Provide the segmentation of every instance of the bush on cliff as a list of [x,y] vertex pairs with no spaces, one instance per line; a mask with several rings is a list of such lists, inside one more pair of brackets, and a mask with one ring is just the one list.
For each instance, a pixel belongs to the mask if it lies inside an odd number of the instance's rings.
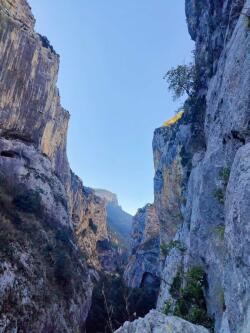
[[183,243],[179,241],[172,241],[167,244],[166,243],[162,243],[160,246],[161,254],[164,256],[168,256],[170,252],[173,248],[175,248],[182,252],[185,252],[186,249]]
[[204,326],[208,328],[213,328],[213,320],[208,316],[207,312],[206,303],[204,295],[205,281],[206,283],[205,274],[201,267],[192,267],[186,274],[182,275],[179,272],[174,279],[172,285],[170,289],[170,293],[173,298],[173,301],[169,300],[166,302],[163,311],[166,315],[168,314],[172,314],[180,317],[195,324],[199,324]]

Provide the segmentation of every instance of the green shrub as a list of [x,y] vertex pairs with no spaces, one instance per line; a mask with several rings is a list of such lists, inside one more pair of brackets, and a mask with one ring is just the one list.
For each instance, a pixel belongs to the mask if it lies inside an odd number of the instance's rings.
[[[176,300],[174,306],[172,306],[172,302],[168,301],[166,303],[166,310],[164,306],[164,313],[170,314],[171,313],[195,324],[199,324],[209,328],[213,328],[213,321],[207,314],[206,304],[204,295],[203,290],[205,287],[205,273],[201,267],[195,266],[190,269],[187,273],[182,275],[178,273],[172,283],[170,290],[172,297]],[[181,288],[183,284],[185,287]]]
[[225,226],[223,225],[217,225],[219,226],[215,227],[215,232],[219,237],[222,241],[224,238],[225,230]]
[[186,250],[185,246],[179,241],[171,241],[169,244],[163,243],[160,245],[160,248],[162,255],[167,256],[173,248],[175,248],[182,252],[185,252]]
[[225,167],[221,169],[219,175],[220,179],[224,182],[225,185],[227,185],[229,180],[230,174],[230,169],[227,167]]
[[167,256],[169,251],[168,248],[168,244],[164,243],[163,242],[160,246],[160,250],[162,255],[165,256]]
[[177,275],[176,275],[170,288],[170,293],[173,298],[176,298],[180,296],[181,288],[182,284],[182,280],[181,273],[177,273]]
[[195,299],[198,301],[203,298],[203,294],[202,285],[199,283],[201,282],[191,281],[189,282],[188,282],[186,287],[182,290],[182,295],[186,300],[190,300]]
[[220,188],[216,190],[215,189],[214,196],[221,204],[224,204],[224,193],[223,189]]
[[197,306],[193,306],[188,310],[187,320],[193,323],[202,323],[207,320],[206,318],[207,316],[206,311],[205,311]]
[[174,92],[173,93],[173,98],[175,99],[179,98],[185,94],[186,94],[190,97],[192,96],[194,89],[196,74],[195,67],[192,63],[188,65],[179,65],[175,68],[172,68],[165,74],[164,79],[167,81],[169,90]]
[[205,280],[205,273],[202,268],[198,266],[193,266],[186,274],[186,275],[188,282],[195,283],[200,284],[198,285],[203,285]]
[[219,301],[219,303],[221,307],[223,310],[224,312],[226,309],[225,300],[224,291],[222,287],[219,291],[218,295]]
[[221,169],[219,173],[219,179],[223,182],[222,187],[219,188],[214,191],[214,197],[222,204],[224,204],[225,198],[225,193],[227,185],[229,180],[230,174],[230,169],[227,167],[225,167]]
[[166,315],[172,314],[171,310],[172,306],[172,301],[170,300],[166,301],[164,304],[163,313]]
[[187,317],[189,308],[188,307],[188,303],[183,299],[185,298],[180,297],[177,301],[175,305],[175,307],[173,313],[176,316],[186,319]]
[[250,28],[250,15],[248,14],[243,14],[246,16],[247,28]]

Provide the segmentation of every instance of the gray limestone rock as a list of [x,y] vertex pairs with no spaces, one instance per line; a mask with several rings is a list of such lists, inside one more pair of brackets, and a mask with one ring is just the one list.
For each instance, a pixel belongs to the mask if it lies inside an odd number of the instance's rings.
[[184,320],[177,317],[171,316],[166,316],[160,312],[151,309],[150,313],[143,318],[139,318],[139,319],[133,322],[127,322],[119,329],[114,333],[209,333],[209,331],[202,326],[194,325]]
[[126,283],[129,287],[136,288],[149,286],[153,286],[157,287],[159,283],[160,255],[159,240],[159,224],[154,205],[148,204],[143,209],[139,209],[133,220],[132,231],[132,238],[131,255],[129,258],[124,274],[124,278]]

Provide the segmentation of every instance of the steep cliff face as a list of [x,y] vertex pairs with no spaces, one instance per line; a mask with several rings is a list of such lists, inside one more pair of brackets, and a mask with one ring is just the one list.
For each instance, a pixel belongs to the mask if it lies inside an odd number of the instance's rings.
[[66,153],[66,145],[69,114],[61,107],[59,93],[56,86],[59,64],[59,57],[46,38],[35,33],[34,28],[35,21],[27,2],[23,0],[0,0],[0,85],[1,89],[0,104],[0,255],[0,332],[9,332],[17,331],[24,332],[76,332],[83,326],[91,304],[91,294],[93,286],[91,275],[96,276],[96,270],[102,269],[102,258],[98,256],[97,243],[107,239],[106,214],[105,203],[90,189],[85,188],[80,180],[70,170]]
[[[144,318],[124,326],[119,332],[163,331],[176,332],[208,332],[205,328],[194,324],[201,324],[218,333],[250,333],[250,245],[249,211],[250,203],[250,127],[250,39],[249,34],[250,0],[186,0],[186,11],[189,31],[196,44],[195,63],[199,79],[196,83],[195,94],[185,102],[183,116],[176,124],[156,129],[153,142],[155,173],[154,184],[155,202],[138,211],[134,219],[132,253],[124,276],[128,286],[133,288],[155,286],[161,281],[157,307],[170,317],[154,311]],[[100,196],[82,184],[81,180],[71,172],[66,155],[66,144],[69,113],[62,108],[56,83],[60,59],[47,39],[34,32],[34,19],[26,0],[0,0],[0,253],[0,332],[77,332],[83,328],[91,303],[92,281],[98,277],[97,271],[115,272],[120,265],[107,226],[107,201],[117,206],[116,198],[105,193]],[[107,281],[107,286],[117,285],[123,293],[127,291],[121,278],[111,274],[113,282]],[[128,310],[124,295],[118,295],[122,301],[123,311]],[[131,292],[130,305],[132,309],[135,302]]]
[[[153,144],[155,171],[154,185],[155,195],[155,206],[160,225],[161,247],[165,256],[161,274],[161,285],[157,308],[167,314],[173,314],[197,324],[201,324],[220,333],[245,333],[250,330],[249,227],[249,167],[250,61],[249,13],[250,0],[210,1],[186,0],[186,12],[189,31],[196,44],[195,55],[195,65],[198,76],[193,96],[186,101],[184,107],[185,113],[177,123],[155,130]],[[149,333],[152,326],[149,315],[143,320],[125,325],[121,332],[137,332],[139,328],[147,327]],[[168,332],[177,332],[173,325],[178,325],[179,319],[175,317]],[[165,329],[165,323],[156,327],[159,332]],[[192,330],[198,329],[195,325]]]
[[[248,204],[248,150],[250,99],[249,93],[250,79],[249,32],[247,16],[240,13],[247,13],[250,1],[216,1],[210,2],[186,1],[186,7],[189,29],[196,42],[196,62],[202,79],[195,97],[195,105],[191,99],[186,104],[186,111],[182,120],[176,125],[156,131],[154,141],[156,172],[155,183],[156,203],[160,215],[162,239],[166,240],[175,238],[185,251],[180,251],[179,246],[173,246],[165,261],[161,291],[158,302],[158,307],[163,308],[165,301],[175,302],[171,288],[178,274],[182,275],[193,267],[201,266],[206,274],[207,285],[205,293],[208,313],[215,319],[215,332],[247,332],[249,328],[249,264],[246,257],[249,250],[249,228],[247,208]],[[198,124],[200,145],[190,145],[190,138],[194,133],[193,118],[201,113]],[[201,108],[197,108],[197,100],[205,99]],[[173,215],[176,210],[182,217],[177,219]],[[171,231],[176,227],[177,233]],[[165,208],[166,214],[161,216]]]
[[151,287],[157,288],[160,282],[159,277],[159,254],[160,250],[159,231],[159,224],[154,205],[148,204],[143,209],[139,209],[133,220],[132,230],[132,234],[131,255],[124,273],[124,278],[127,285],[132,288]]
[[108,234],[106,221],[107,217],[105,205],[105,201],[95,195],[94,190],[83,186],[82,181],[77,176],[72,173],[71,181],[72,197],[72,207],[73,211],[72,215],[72,219],[80,248],[86,253],[88,264],[92,267],[98,270],[102,269],[98,256],[97,247],[97,243],[108,239]]
[[65,182],[69,176],[69,168],[66,155],[66,135],[69,116],[67,111],[62,108],[60,104],[59,92],[56,86],[59,64],[59,58],[46,38],[35,33],[34,28],[35,21],[31,13],[31,11],[26,1],[14,1],[1,0],[1,23],[0,40],[1,46],[0,50],[1,86],[0,118],[1,132],[1,137],[8,139],[19,139],[27,144],[31,144],[50,158],[53,169],[60,177]]

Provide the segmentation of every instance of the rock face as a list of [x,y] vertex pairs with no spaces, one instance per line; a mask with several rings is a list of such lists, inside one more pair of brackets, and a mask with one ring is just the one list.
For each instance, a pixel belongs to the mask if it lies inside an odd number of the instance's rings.
[[93,285],[90,277],[98,270],[104,268],[103,252],[98,252],[98,244],[108,239],[105,202],[94,194],[93,190],[84,187],[80,179],[71,172],[66,155],[66,145],[69,114],[61,107],[59,93],[56,86],[59,64],[59,58],[47,38],[34,33],[35,21],[26,0],[0,0],[0,85],[1,89],[0,104],[0,262],[0,332],[77,332],[83,327],[91,304],[91,296]]
[[129,287],[134,288],[153,286],[157,288],[160,282],[159,277],[159,254],[160,250],[159,231],[159,224],[154,205],[148,204],[143,209],[139,209],[133,220],[132,233],[132,246],[131,255],[127,266],[124,275],[125,282]]
[[194,325],[188,322],[177,317],[171,316],[166,316],[159,312],[152,309],[149,314],[145,318],[141,318],[131,323],[130,322],[126,322],[123,327],[114,332],[119,333],[185,333],[209,333],[209,331],[201,326]]
[[[195,67],[199,78],[195,84],[195,94],[185,102],[184,108],[185,112],[181,119],[173,125],[157,129],[154,134],[153,146],[155,169],[154,187],[155,195],[155,207],[160,225],[161,248],[165,249],[164,262],[161,272],[161,285],[157,308],[166,313],[175,313],[191,321],[212,327],[210,316],[214,321],[215,333],[247,333],[250,328],[250,299],[249,240],[250,236],[249,219],[249,179],[250,175],[249,162],[250,158],[249,154],[250,78],[250,67],[249,0],[211,1],[186,0],[186,10],[189,32],[196,44],[195,57]],[[125,326],[120,332],[137,332],[137,324],[143,332],[144,327],[151,327],[147,318]],[[191,290],[186,289],[199,271],[199,282],[192,284],[200,293],[199,305],[191,304],[195,297]],[[140,265],[142,258],[134,259],[133,266]],[[127,279],[135,277],[132,272]],[[202,321],[198,313],[204,316]],[[203,292],[198,288],[202,285]]]
[[215,331],[233,333],[248,332],[250,323],[249,312],[250,293],[249,266],[248,258],[249,246],[249,194],[248,190],[249,182],[248,154],[250,101],[250,40],[247,16],[241,14],[246,12],[250,5],[250,1],[223,1],[203,2],[186,0],[186,9],[189,28],[192,37],[196,42],[196,64],[202,79],[194,97],[186,102],[184,117],[173,126],[156,130],[153,144],[156,170],[155,181],[155,203],[161,226],[161,241],[168,244],[175,238],[175,244],[182,244],[185,251],[180,251],[179,246],[173,246],[166,257],[162,275],[162,284],[157,306],[161,310],[166,302],[172,302],[171,288],[178,274],[183,274],[196,265],[202,268],[206,274],[207,285],[205,294],[208,312],[215,320]]
[[111,192],[107,191],[108,190],[95,189],[95,194],[105,200],[106,204],[107,218],[107,224],[109,231],[114,239],[116,239],[116,243],[119,243],[122,247],[126,248],[130,248],[130,236],[132,225],[132,216],[126,212],[121,207],[118,202],[117,196]]
[[60,100],[58,90],[56,86],[59,64],[59,57],[50,45],[46,38],[34,33],[33,27],[35,22],[29,7],[25,1],[17,1],[12,2],[5,0],[1,0],[0,4],[1,8],[1,23],[0,40],[1,46],[0,50],[1,86],[0,116],[1,136],[7,139],[20,140],[28,144],[32,145],[50,158],[53,169],[60,177],[65,182],[69,176],[69,168],[66,155],[66,135],[69,116],[67,112],[60,105]]
[[[250,0],[186,0],[186,10],[189,32],[196,44],[195,65],[198,79],[195,83],[195,92],[185,103],[183,116],[176,124],[156,129],[153,142],[155,173],[154,184],[155,202],[138,211],[133,223],[132,254],[124,276],[128,286],[135,287],[155,286],[162,280],[156,309],[190,320],[193,324],[179,318],[152,311],[145,318],[124,325],[118,332],[168,332],[206,333],[206,329],[193,323],[201,323],[211,329],[213,320],[215,333],[250,333],[250,244],[249,212],[250,202],[250,57],[249,14]],[[103,191],[99,196],[91,189],[85,187],[77,176],[70,170],[66,153],[66,145],[69,114],[62,108],[56,84],[60,59],[47,39],[34,32],[34,19],[26,0],[0,0],[0,242],[0,332],[72,333],[82,331],[90,307],[93,281],[99,271],[115,271],[119,264],[107,226],[107,215],[115,215],[111,208],[117,207],[117,198]]]
[[72,200],[72,218],[80,248],[85,252],[87,256],[88,264],[97,270],[102,268],[98,257],[97,248],[97,243],[108,240],[108,233],[106,221],[107,217],[105,205],[105,201],[95,194],[94,190],[83,186],[82,181],[77,176],[72,173]]
[[111,203],[117,205],[118,205],[118,200],[117,195],[109,191],[101,189],[94,189],[96,195],[100,197],[105,200],[106,203]]

